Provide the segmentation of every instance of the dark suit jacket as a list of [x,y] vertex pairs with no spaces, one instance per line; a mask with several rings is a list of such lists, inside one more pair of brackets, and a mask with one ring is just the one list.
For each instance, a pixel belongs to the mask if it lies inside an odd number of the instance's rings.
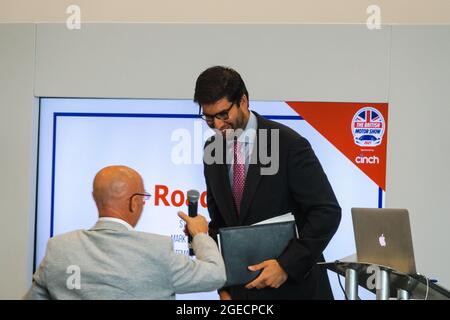
[[[248,290],[243,287],[235,287],[227,288],[234,299],[329,299],[333,298],[326,270],[315,263],[323,260],[322,253],[337,230],[341,216],[341,210],[327,177],[323,170],[308,141],[293,130],[281,124],[266,119],[253,112],[257,118],[259,140],[261,128],[269,130],[267,137],[271,137],[270,130],[279,129],[279,171],[273,175],[261,175],[261,163],[257,150],[258,142],[255,141],[252,157],[257,157],[257,164],[249,164],[239,217],[235,208],[226,164],[204,164],[204,172],[207,188],[207,201],[209,214],[211,219],[209,227],[211,236],[216,239],[219,228],[226,227],[248,225],[289,212],[294,214],[300,238],[292,241],[277,260],[288,275],[288,280],[278,289],[269,288]],[[213,137],[205,143],[205,147],[218,137]],[[267,142],[269,152],[274,141]]]

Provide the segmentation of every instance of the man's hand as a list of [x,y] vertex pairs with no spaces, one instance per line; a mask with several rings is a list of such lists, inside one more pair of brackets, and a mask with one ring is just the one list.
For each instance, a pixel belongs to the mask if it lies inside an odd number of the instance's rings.
[[220,300],[232,300],[231,296],[228,291],[224,290],[220,290],[219,292]]
[[275,258],[270,260],[266,260],[259,264],[247,267],[252,271],[257,271],[263,269],[261,273],[256,279],[249,283],[245,286],[248,290],[254,288],[261,289],[265,287],[278,288],[286,281],[288,277],[287,273],[283,270]]
[[186,226],[187,230],[192,237],[194,237],[199,233],[208,233],[208,223],[206,219],[202,216],[200,215],[195,216],[197,217],[190,217],[180,210],[177,215],[186,222]]

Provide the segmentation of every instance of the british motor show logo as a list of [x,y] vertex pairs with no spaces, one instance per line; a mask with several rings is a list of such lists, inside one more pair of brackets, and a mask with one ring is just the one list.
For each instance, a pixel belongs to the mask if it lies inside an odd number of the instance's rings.
[[385,131],[385,121],[381,113],[376,109],[372,107],[364,107],[357,111],[354,116],[352,122],[352,132],[355,144],[363,148],[375,147],[381,144],[382,142],[383,135]]

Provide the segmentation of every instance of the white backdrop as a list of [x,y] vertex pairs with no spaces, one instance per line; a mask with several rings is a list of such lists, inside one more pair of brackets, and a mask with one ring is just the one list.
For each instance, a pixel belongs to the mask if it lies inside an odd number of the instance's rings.
[[[36,256],[36,264],[42,260],[46,243],[51,234],[55,235],[74,230],[92,227],[97,218],[97,211],[91,194],[93,177],[104,166],[115,164],[127,165],[137,170],[143,177],[146,189],[154,196],[147,203],[137,229],[143,231],[167,235],[172,237],[176,251],[187,254],[187,247],[183,231],[183,226],[176,214],[179,209],[186,210],[185,204],[181,204],[181,193],[191,189],[205,190],[202,160],[202,144],[211,133],[202,120],[195,116],[198,112],[198,106],[188,100],[84,99],[41,99],[39,169]],[[355,166],[319,133],[283,102],[251,102],[251,109],[269,118],[277,116],[278,121],[293,128],[310,141],[329,178],[343,211],[343,218],[338,231],[325,252],[325,259],[332,261],[353,254],[355,250],[350,211],[350,207],[378,207],[379,187]],[[173,153],[179,154],[180,146],[192,151],[188,163],[174,163]],[[177,298],[202,299],[217,299],[217,294],[213,292],[180,296]],[[343,297],[334,273],[329,273],[336,298]],[[209,218],[206,208],[200,206],[199,212]],[[168,194],[164,198],[160,190],[167,190]],[[179,132],[188,134],[180,140]],[[167,206],[161,198],[167,199]]]

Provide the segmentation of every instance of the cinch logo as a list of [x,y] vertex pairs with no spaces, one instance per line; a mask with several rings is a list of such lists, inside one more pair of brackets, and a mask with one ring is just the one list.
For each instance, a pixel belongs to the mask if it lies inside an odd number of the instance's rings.
[[355,162],[359,164],[379,164],[380,161],[378,157],[377,156],[373,156],[367,157],[359,156],[355,158]]
[[[154,194],[154,205],[157,206],[163,205],[166,206],[170,206],[179,207],[187,205],[187,198],[186,193],[181,190],[174,190],[173,192],[169,192],[169,188],[164,185],[155,185]],[[207,208],[206,199],[206,191],[203,191],[200,196],[199,203],[203,208]]]
[[383,117],[381,113],[376,109],[372,107],[364,107],[356,112],[353,118],[351,127],[354,140],[355,144],[362,147],[374,147],[379,145],[382,143],[382,139],[385,129],[385,122]]

